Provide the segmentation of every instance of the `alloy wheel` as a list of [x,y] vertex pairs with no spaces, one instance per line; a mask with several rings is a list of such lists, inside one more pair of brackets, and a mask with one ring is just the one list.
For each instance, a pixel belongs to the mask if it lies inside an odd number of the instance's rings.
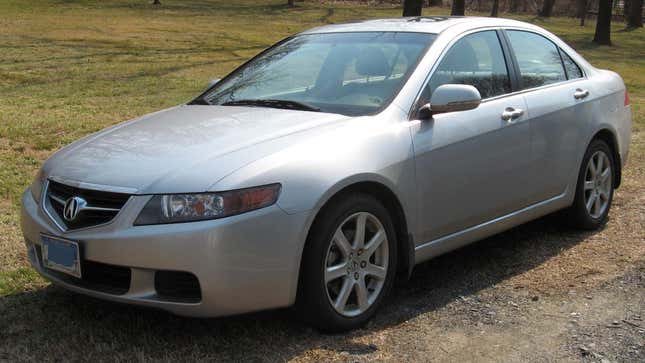
[[586,169],[584,184],[584,200],[586,209],[589,215],[593,218],[597,219],[601,217],[608,207],[612,185],[612,174],[611,165],[608,157],[604,151],[596,151],[589,160]]
[[345,219],[336,230],[326,254],[324,266],[324,281],[329,301],[338,313],[346,317],[354,317],[360,315],[372,306],[380,294],[385,282],[388,270],[389,245],[386,231],[381,222],[372,214],[365,212],[358,212]]

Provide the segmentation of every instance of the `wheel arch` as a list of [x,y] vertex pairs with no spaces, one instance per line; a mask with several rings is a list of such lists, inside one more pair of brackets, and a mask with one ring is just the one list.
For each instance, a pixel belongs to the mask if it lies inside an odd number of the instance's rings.
[[[319,217],[327,208],[340,198],[352,193],[361,193],[370,195],[382,203],[389,212],[393,222],[397,239],[397,269],[396,274],[398,278],[405,280],[409,277],[415,264],[414,257],[414,242],[408,227],[408,219],[400,199],[392,189],[383,183],[371,180],[365,180],[351,183],[336,190],[329,196],[321,201],[320,205],[312,219],[312,221],[309,225],[303,250],[307,248],[307,245],[310,239],[310,234],[314,228]],[[301,258],[300,266],[301,271],[303,261]]]
[[613,158],[615,163],[614,174],[614,183],[613,187],[616,189],[620,186],[622,177],[622,164],[621,157],[619,152],[618,143],[615,133],[611,130],[607,128],[603,128],[598,130],[591,139],[590,143],[594,140],[601,140],[607,143],[612,153]]

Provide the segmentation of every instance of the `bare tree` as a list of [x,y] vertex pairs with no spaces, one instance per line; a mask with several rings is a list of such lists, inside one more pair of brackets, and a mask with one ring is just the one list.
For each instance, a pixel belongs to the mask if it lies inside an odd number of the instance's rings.
[[636,28],[643,27],[643,15],[642,17],[643,9],[643,0],[630,0],[629,9],[627,16],[627,28],[632,29]]
[[464,16],[465,14],[465,0],[453,0],[451,11],[451,15],[456,16]]
[[610,37],[611,31],[612,4],[612,0],[599,0],[598,13],[596,27],[593,42],[603,45],[611,45],[611,41]]
[[553,7],[555,3],[555,0],[544,0],[543,5],[541,10],[539,11],[538,16],[543,17],[550,17],[552,14]]
[[499,4],[499,0],[493,0],[492,8],[491,13],[491,17],[497,17],[498,15]]
[[592,2],[589,0],[576,0],[576,17],[580,19],[580,26],[584,26],[589,5]]

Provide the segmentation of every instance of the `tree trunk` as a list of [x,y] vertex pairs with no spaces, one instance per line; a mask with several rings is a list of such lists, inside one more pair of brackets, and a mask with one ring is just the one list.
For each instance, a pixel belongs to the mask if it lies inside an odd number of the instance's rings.
[[491,17],[497,17],[498,15],[499,4],[499,0],[493,0],[492,8],[491,13]]
[[586,15],[587,11],[587,4],[589,0],[576,0],[576,18],[580,18],[580,26],[584,26],[585,24]]
[[636,28],[643,27],[643,18],[642,14],[643,10],[643,0],[630,0],[630,6],[627,17],[627,28],[633,29]]
[[597,19],[596,27],[593,42],[598,44],[605,45],[611,45],[610,33],[612,13],[612,0],[599,0],[598,14]]
[[423,0],[404,0],[403,9],[403,17],[420,16],[421,16],[423,5]]
[[465,0],[453,0],[451,11],[451,15],[454,16],[464,16],[465,14]]
[[551,16],[553,7],[555,3],[555,0],[544,0],[542,8],[538,14],[538,16],[543,17],[549,17]]
[[155,5],[161,5],[161,4],[160,0],[154,0],[152,4]]
[[295,0],[288,0],[288,6],[290,7],[294,7],[295,5]]
[[514,13],[516,13],[518,10],[519,4],[519,0],[510,0],[509,7],[509,12]]
[[428,6],[433,7],[439,7],[443,6],[443,4],[442,0],[429,0],[428,2]]

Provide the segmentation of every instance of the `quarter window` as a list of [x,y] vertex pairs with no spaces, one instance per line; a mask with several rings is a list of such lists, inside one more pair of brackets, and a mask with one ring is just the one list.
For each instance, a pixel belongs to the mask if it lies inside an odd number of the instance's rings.
[[512,31],[506,31],[519,66],[521,81],[521,88],[524,89],[532,88],[567,80],[558,49],[551,41],[537,34],[523,31]]
[[565,53],[561,50],[560,51],[560,55],[561,53],[563,63],[566,70],[568,80],[569,79],[574,79],[581,78],[583,77],[582,72],[577,64]]
[[510,80],[503,53],[496,31],[484,31],[465,36],[454,44],[435,71],[422,95],[424,101],[429,100],[432,91],[442,84],[461,84],[472,85],[478,89],[483,99],[509,93],[511,89]]

